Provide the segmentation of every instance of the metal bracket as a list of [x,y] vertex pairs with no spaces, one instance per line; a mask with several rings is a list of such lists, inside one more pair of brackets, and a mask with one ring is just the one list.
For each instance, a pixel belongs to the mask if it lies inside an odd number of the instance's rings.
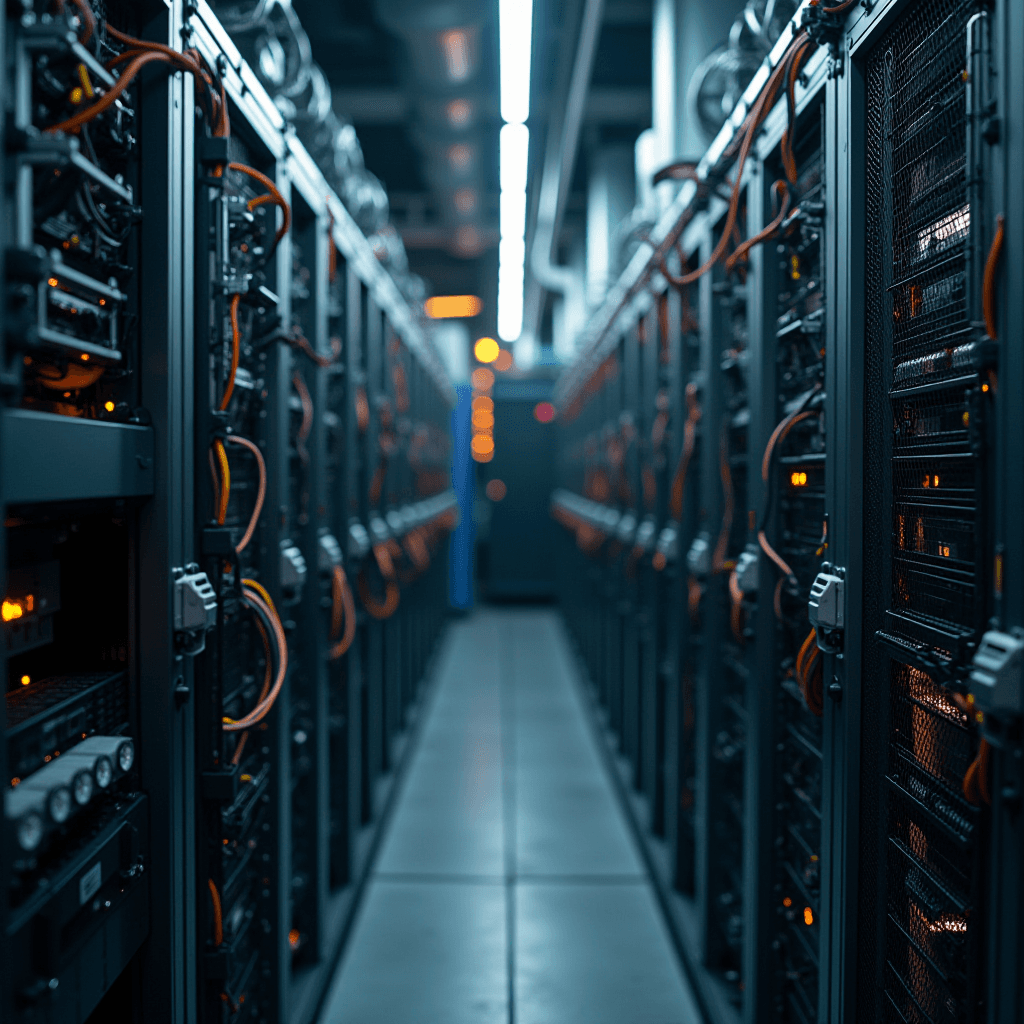
[[808,615],[810,623],[815,628],[817,645],[823,653],[841,653],[845,626],[845,570],[827,563],[822,563],[822,568],[811,587],[808,603]]
[[180,653],[192,656],[199,654],[205,649],[206,633],[216,625],[217,613],[217,597],[206,573],[199,571],[199,566],[193,563],[183,568],[171,569],[174,580],[173,605],[173,624],[176,645]]

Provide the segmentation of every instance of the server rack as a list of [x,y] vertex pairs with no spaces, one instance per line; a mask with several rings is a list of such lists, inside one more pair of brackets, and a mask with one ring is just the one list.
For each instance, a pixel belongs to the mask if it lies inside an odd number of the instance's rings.
[[[27,4],[5,18],[5,102],[18,145],[5,154],[3,225],[5,259],[3,439],[5,708],[0,753],[10,774],[0,858],[3,880],[1,1014],[11,1021],[309,1021],[314,1019],[348,927],[401,755],[406,710],[418,694],[444,616],[446,579],[436,554],[455,518],[445,472],[451,387],[417,319],[208,6],[83,3]],[[384,679],[359,673],[367,629],[355,602],[368,522],[354,477],[378,445],[379,428],[362,421],[357,362],[369,308],[388,326],[397,403],[416,413],[395,437],[389,544],[410,551],[397,583],[411,594],[400,629],[416,636],[415,658],[394,675],[405,701],[371,737],[364,722],[365,692],[383,693]],[[364,773],[363,751],[388,748],[390,761],[372,760]],[[132,81],[111,104],[118,68]],[[64,119],[64,135],[44,130]]]
[[[1020,478],[1014,431],[1018,414],[1003,401],[1020,372],[1019,354],[1004,339],[1018,307],[1019,200],[1009,185],[1020,107],[1020,57],[1007,33],[1023,26],[1019,4],[911,0],[813,10],[805,3],[733,119],[699,164],[673,176],[691,179],[649,248],[626,272],[584,336],[584,354],[559,385],[567,461],[553,510],[578,541],[562,587],[581,604],[570,620],[599,703],[613,701],[616,665],[594,636],[610,601],[580,585],[607,549],[616,525],[603,497],[579,488],[580,436],[595,419],[614,421],[623,399],[601,387],[603,362],[613,350],[629,361],[627,325],[680,274],[675,241],[697,267],[715,246],[723,173],[747,195],[747,237],[759,241],[746,256],[746,362],[721,361],[722,338],[737,297],[720,265],[699,282],[702,346],[690,369],[686,334],[670,315],[669,348],[699,404],[699,497],[688,481],[683,500],[695,508],[664,521],[665,578],[694,576],[722,529],[724,451],[739,451],[743,423],[730,419],[732,447],[720,446],[728,372],[747,384],[746,493],[728,548],[729,571],[706,576],[696,618],[684,613],[689,585],[657,594],[657,613],[669,623],[664,737],[665,807],[651,808],[658,790],[635,791],[632,770],[622,773],[626,799],[709,1020],[1003,1021],[1019,1018],[1018,929],[1010,923],[1018,904],[1020,704],[995,692],[1019,677],[1006,661],[1017,648],[1019,542],[1009,524]],[[731,964],[723,960],[722,847],[715,839],[726,792],[742,795],[742,933]],[[742,782],[723,776],[720,754],[739,737],[723,729],[722,679],[730,662],[745,680]],[[749,148],[760,159],[739,178],[734,167],[761,93],[801,30],[811,41],[773,102]],[[692,719],[677,711],[694,661],[703,668]],[[678,454],[687,394],[669,404],[672,451]],[[690,831],[680,798],[692,778],[700,788]],[[719,983],[723,967],[740,973],[732,989]],[[674,569],[670,532],[682,540]],[[655,834],[661,814],[667,843]]]

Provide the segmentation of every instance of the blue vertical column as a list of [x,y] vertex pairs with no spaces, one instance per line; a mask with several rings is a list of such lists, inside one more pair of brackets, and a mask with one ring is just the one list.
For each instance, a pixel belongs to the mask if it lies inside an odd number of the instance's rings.
[[475,538],[475,523],[473,517],[473,508],[475,496],[475,469],[471,457],[471,389],[469,384],[456,385],[457,403],[451,415],[451,426],[453,441],[452,454],[452,480],[460,511],[459,523],[452,537],[450,549],[450,603],[455,608],[465,611],[472,609],[474,597],[473,574],[473,550]]

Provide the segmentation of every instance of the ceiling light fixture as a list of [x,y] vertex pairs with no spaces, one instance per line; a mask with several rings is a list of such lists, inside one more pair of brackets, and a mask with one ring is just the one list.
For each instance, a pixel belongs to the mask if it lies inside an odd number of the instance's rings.
[[499,337],[508,343],[517,340],[522,330],[525,268],[526,194],[528,172],[529,130],[524,123],[529,116],[532,42],[532,0],[499,0],[500,111],[505,124],[501,129],[499,143],[500,188],[500,234],[497,313]]
[[502,119],[508,123],[523,123],[529,117],[532,38],[532,0],[499,0],[500,107]]

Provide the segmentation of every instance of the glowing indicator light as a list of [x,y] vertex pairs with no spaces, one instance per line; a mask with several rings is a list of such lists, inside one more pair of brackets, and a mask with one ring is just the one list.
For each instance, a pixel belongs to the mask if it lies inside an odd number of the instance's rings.
[[477,296],[469,295],[449,295],[447,296],[435,296],[427,299],[424,305],[424,309],[427,316],[432,319],[462,318],[475,316],[482,310],[482,302]]
[[482,337],[476,341],[474,348],[474,354],[477,360],[482,363],[492,363],[497,359],[500,353],[500,347],[495,339],[488,337]]
[[783,900],[783,906],[788,908],[792,906],[792,899],[789,897],[785,897]]
[[442,33],[440,40],[445,59],[447,74],[450,80],[457,82],[463,81],[469,76],[471,69],[468,33],[463,29],[453,29]]
[[939,544],[939,552],[941,556],[947,558],[951,556],[951,549],[949,545],[943,544]]
[[31,676],[27,675],[22,675],[20,681],[22,686],[26,686],[30,685],[31,681]]
[[492,437],[486,434],[478,434],[473,437],[471,444],[471,448],[474,455],[488,455],[494,452],[494,442]]
[[20,602],[5,599],[0,607],[0,615],[5,623],[20,618],[24,615],[24,608]]
[[791,474],[791,484],[795,486],[805,486],[807,483],[807,473],[803,471],[796,471]]
[[494,423],[494,418],[493,413],[485,410],[473,411],[472,418],[472,424],[475,430],[482,431],[489,431],[493,429]]
[[924,488],[935,488],[939,486],[940,478],[938,475],[926,475],[921,483]]
[[984,392],[988,392],[989,390],[989,386],[987,383],[983,383],[982,386],[982,391]]
[[84,96],[84,91],[81,87],[77,86],[71,90],[69,98],[73,104],[80,104]]
[[467,124],[472,114],[472,107],[468,101],[460,98],[450,101],[447,106],[446,110],[448,121],[453,127],[460,128]]
[[494,373],[489,369],[485,367],[479,367],[473,371],[471,378],[471,382],[474,389],[478,391],[488,391],[493,387],[495,379]]
[[87,361],[90,359],[90,355],[87,353],[82,353],[79,358],[83,361]]
[[809,906],[804,908],[803,915],[805,924],[808,926],[812,925],[814,923],[814,919],[812,910]]
[[472,408],[474,412],[482,411],[493,412],[494,406],[493,399],[486,395],[482,395],[474,398],[472,402]]
[[113,412],[115,408],[115,403],[109,399],[104,405],[105,410],[109,413]]
[[300,932],[296,929],[291,929],[288,934],[288,939],[290,950],[296,950],[300,943]]
[[486,497],[494,502],[499,502],[505,498],[507,494],[507,485],[500,479],[495,478],[489,481],[485,488]]
[[59,282],[57,278],[53,277],[49,277],[47,282],[50,287],[57,287]]
[[458,171],[464,171],[469,165],[473,156],[473,149],[469,146],[461,142],[450,147],[447,152],[448,158],[452,168]]
[[556,413],[554,406],[549,402],[540,402],[534,408],[534,416],[537,421],[544,424],[552,422],[554,420]]

